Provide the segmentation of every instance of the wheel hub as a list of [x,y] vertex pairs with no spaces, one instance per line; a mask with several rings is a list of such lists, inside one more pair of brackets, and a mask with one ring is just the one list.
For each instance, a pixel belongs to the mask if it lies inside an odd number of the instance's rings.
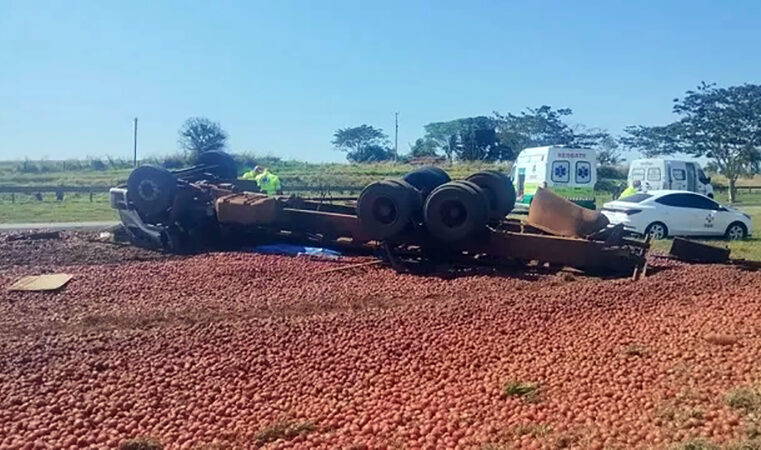
[[149,179],[140,181],[138,188],[138,194],[142,200],[147,201],[152,201],[156,200],[159,196],[161,192],[159,187],[157,183]]
[[452,228],[460,226],[465,222],[467,216],[467,212],[464,206],[460,202],[452,201],[446,201],[441,206],[440,210],[442,221],[445,225]]
[[375,203],[373,207],[373,214],[376,220],[384,224],[389,224],[393,223],[397,216],[395,207],[393,203],[390,199],[384,198],[379,198]]

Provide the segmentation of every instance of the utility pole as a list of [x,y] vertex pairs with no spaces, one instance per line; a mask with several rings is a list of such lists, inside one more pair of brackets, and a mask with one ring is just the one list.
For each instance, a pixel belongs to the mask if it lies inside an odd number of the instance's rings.
[[133,147],[133,167],[137,167],[137,137],[138,119],[136,116],[134,119],[134,126]]
[[399,130],[398,122],[398,118],[399,114],[397,111],[395,114],[395,151],[394,158],[397,159],[398,157],[398,128]]

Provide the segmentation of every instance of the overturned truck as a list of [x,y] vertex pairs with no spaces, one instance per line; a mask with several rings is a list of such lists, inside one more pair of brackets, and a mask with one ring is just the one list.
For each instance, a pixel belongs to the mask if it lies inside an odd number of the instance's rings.
[[510,177],[495,171],[478,172],[463,180],[452,181],[445,171],[436,167],[419,168],[398,179],[389,179],[368,184],[356,199],[332,200],[326,197],[268,196],[261,194],[253,182],[238,179],[234,160],[223,152],[206,152],[194,167],[176,171],[150,166],[137,167],[130,175],[126,184],[110,190],[111,206],[117,210],[130,241],[137,246],[178,253],[194,252],[218,248],[230,248],[257,243],[288,242],[329,247],[351,252],[378,254],[399,270],[431,262],[494,266],[543,265],[572,268],[595,274],[635,276],[644,273],[649,242],[627,236],[620,227],[608,227],[607,220],[599,213],[579,207],[547,191],[539,190],[525,221],[507,217],[515,205],[515,192]]

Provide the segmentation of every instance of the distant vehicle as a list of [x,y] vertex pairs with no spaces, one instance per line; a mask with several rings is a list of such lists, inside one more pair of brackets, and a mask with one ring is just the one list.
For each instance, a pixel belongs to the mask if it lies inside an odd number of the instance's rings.
[[695,192],[705,195],[710,198],[714,197],[711,181],[696,162],[690,161],[654,158],[633,160],[630,165],[628,177],[628,186],[633,186],[635,181],[640,181],[644,192],[655,190],[681,190]]
[[649,235],[654,239],[661,239],[671,236],[723,236],[732,240],[743,239],[752,233],[752,222],[750,216],[735,209],[720,204],[702,194],[686,191],[662,190],[655,190],[645,193],[640,193],[604,204],[601,212],[607,217],[612,224],[623,224],[626,230],[645,235]]
[[547,146],[523,149],[520,153],[512,169],[512,179],[515,186],[517,201],[525,206],[529,206],[539,186],[544,187],[559,195],[587,208],[595,209],[594,187],[597,180],[596,165],[596,151],[589,149],[579,149],[554,146]]

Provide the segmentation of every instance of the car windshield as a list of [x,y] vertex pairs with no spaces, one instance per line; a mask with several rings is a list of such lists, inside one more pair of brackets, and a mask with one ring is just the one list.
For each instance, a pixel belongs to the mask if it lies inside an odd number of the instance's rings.
[[647,199],[652,197],[653,196],[648,194],[642,193],[638,193],[633,195],[619,199],[619,201],[634,203],[639,203]]

